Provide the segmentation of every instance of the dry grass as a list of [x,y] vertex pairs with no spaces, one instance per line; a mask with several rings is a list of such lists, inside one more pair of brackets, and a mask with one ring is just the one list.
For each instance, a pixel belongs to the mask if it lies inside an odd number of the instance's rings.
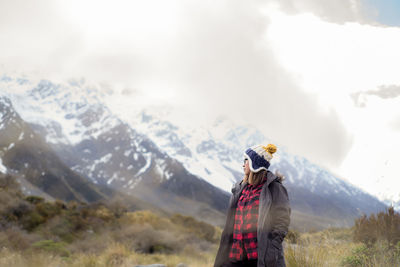
[[334,230],[336,229],[331,229],[320,232],[312,233],[303,233],[297,243],[298,244],[287,244],[285,250],[285,257],[288,267],[321,267],[319,266],[326,267],[340,266],[342,257],[347,256],[351,251],[351,247],[354,246],[350,241],[351,233],[349,229]]
[[285,250],[285,258],[288,267],[334,267],[339,266],[354,267],[358,266],[363,267],[387,267],[400,266],[400,243],[394,248],[389,249],[386,243],[378,243],[373,246],[369,247],[361,243],[352,242],[353,231],[349,229],[330,229],[324,231],[313,233],[306,233],[302,234],[297,244],[287,244]]
[[198,252],[194,253],[190,248],[179,254],[143,254],[132,251],[122,244],[116,243],[112,243],[105,251],[99,255],[95,254],[89,254],[77,253],[68,258],[52,255],[44,252],[34,253],[23,253],[14,251],[4,248],[0,251],[0,266],[27,267],[25,266],[36,267],[48,266],[67,267],[131,267],[136,265],[153,264],[164,264],[169,267],[175,267],[182,262],[192,267],[207,267],[213,265],[214,257],[214,253],[210,253]]
[[[187,216],[179,215],[165,216],[149,211],[126,212],[122,209],[111,207],[101,203],[87,204],[54,202],[50,203],[36,197],[25,197],[13,187],[12,180],[2,179],[0,175],[0,266],[39,267],[46,266],[53,267],[102,267],[147,265],[159,263],[171,267],[176,267],[180,262],[192,267],[206,267],[213,265],[221,233],[221,229]],[[285,247],[285,256],[288,267],[329,267],[338,266],[351,267],[362,266],[369,267],[376,266],[383,267],[400,266],[400,242],[395,243],[399,234],[394,220],[388,220],[390,214],[385,217],[383,213],[381,217],[392,223],[384,239],[376,239],[372,245],[353,242],[354,231],[347,229],[329,229],[321,232],[305,233],[292,232]],[[356,231],[362,238],[364,232]],[[367,224],[375,226],[379,224]]]
[[[215,229],[211,226],[198,222],[191,218],[183,216],[179,217],[175,216],[173,221],[168,217],[161,217],[149,211],[138,211],[136,212],[128,212],[119,218],[115,219],[110,223],[104,223],[102,228],[96,228],[86,227],[79,231],[71,232],[71,224],[64,224],[64,217],[55,217],[38,227],[36,231],[29,233],[17,227],[12,227],[0,233],[0,266],[7,266],[20,267],[24,266],[37,267],[47,266],[64,267],[69,266],[73,267],[90,266],[108,267],[119,266],[133,266],[159,263],[171,267],[175,267],[182,262],[189,266],[198,267],[213,266],[217,244],[213,237],[221,233],[220,229]],[[176,219],[190,220],[191,225],[198,224],[200,228],[208,230],[209,236],[200,235],[197,228],[189,227]],[[95,210],[96,216],[111,217],[104,208]],[[66,233],[70,233],[77,237],[64,239]]]
[[[182,245],[182,249],[178,252],[170,253],[140,253],[127,243],[115,242],[110,233],[103,235],[94,235],[90,244],[103,243],[102,249],[90,251],[70,250],[71,254],[65,258],[58,254],[53,254],[48,251],[28,250],[20,251],[6,248],[0,249],[0,266],[31,267],[47,266],[64,267],[110,267],[119,266],[123,267],[152,264],[164,264],[169,267],[175,267],[182,262],[191,267],[208,267],[213,265],[218,244],[208,245],[207,249],[203,249],[189,242]],[[400,260],[399,256],[393,258],[393,254],[388,254],[384,245],[377,246],[373,254],[367,254],[372,252],[360,243],[354,243],[351,239],[352,232],[348,229],[333,229],[315,233],[301,233],[297,244],[285,244],[285,251],[286,262],[288,267],[325,267],[348,266],[378,267],[400,266]],[[398,251],[391,252],[400,254],[400,246]]]

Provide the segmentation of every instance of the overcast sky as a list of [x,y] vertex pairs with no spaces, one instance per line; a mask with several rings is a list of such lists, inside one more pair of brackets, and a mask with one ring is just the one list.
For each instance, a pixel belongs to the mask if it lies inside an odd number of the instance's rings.
[[92,82],[104,82],[147,95],[150,103],[166,103],[196,111],[200,121],[210,120],[224,113],[235,121],[255,124],[269,137],[292,152],[306,157],[370,192],[385,194],[400,198],[397,179],[400,172],[400,71],[400,23],[392,14],[394,9],[370,0],[312,0],[248,1],[229,0],[173,1],[160,0],[126,1],[19,1],[0,0],[0,71],[34,74],[43,78],[59,80],[84,77]]

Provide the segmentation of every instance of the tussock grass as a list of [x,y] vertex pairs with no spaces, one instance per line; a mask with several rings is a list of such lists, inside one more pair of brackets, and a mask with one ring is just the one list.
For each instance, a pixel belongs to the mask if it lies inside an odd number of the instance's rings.
[[[146,265],[158,263],[173,267],[183,263],[191,267],[204,267],[213,266],[221,234],[221,229],[187,216],[176,214],[168,216],[149,211],[140,211],[128,212],[120,205],[108,205],[104,203],[48,202],[39,197],[22,195],[14,181],[8,177],[0,176],[0,266],[29,267],[55,266],[60,267],[106,267]],[[352,267],[385,267],[400,266],[400,215],[390,208],[386,213],[360,218],[352,229],[341,229],[333,228],[318,232],[300,233],[292,230],[288,235],[285,244],[285,258],[288,267],[331,267],[335,266]]]
[[317,267],[321,266],[326,267],[340,266],[342,257],[350,253],[350,248],[354,246],[351,242],[351,229],[329,229],[324,231],[312,233],[307,233],[299,234],[296,244],[286,244],[285,249],[285,257],[287,266],[294,267],[305,267],[303,266],[312,267]]
[[196,255],[189,249],[179,254],[144,254],[129,250],[127,247],[119,243],[112,243],[101,255],[93,254],[76,253],[70,257],[63,257],[56,255],[52,255],[44,252],[36,253],[23,253],[9,250],[4,248],[0,252],[0,266],[27,267],[25,266],[36,267],[50,266],[69,267],[131,267],[137,265],[153,264],[158,263],[164,264],[170,267],[176,267],[179,263],[184,263],[192,267],[208,267],[213,265],[215,253],[196,252]]
[[288,267],[296,267],[300,266],[309,267],[335,267],[339,266],[348,267],[387,267],[400,266],[400,242],[394,247],[387,244],[387,242],[382,241],[369,246],[360,242],[353,241],[354,233],[354,229],[328,229],[320,232],[299,234],[298,242],[294,244],[287,242],[285,249],[285,258]]

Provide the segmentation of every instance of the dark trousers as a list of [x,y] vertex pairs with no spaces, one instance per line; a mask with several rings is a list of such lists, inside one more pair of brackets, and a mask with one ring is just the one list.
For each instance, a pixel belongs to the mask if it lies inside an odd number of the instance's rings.
[[222,267],[257,267],[257,259],[253,260],[248,260],[237,262],[229,262],[225,263]]

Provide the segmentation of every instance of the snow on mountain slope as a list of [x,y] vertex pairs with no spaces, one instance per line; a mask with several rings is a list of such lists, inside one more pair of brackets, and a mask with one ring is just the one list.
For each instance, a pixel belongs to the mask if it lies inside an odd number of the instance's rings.
[[[154,106],[144,107],[134,101],[134,96],[98,87],[85,85],[84,81],[74,81],[67,84],[57,84],[47,81],[22,80],[17,78],[3,77],[0,81],[0,90],[13,101],[16,109],[26,121],[39,125],[46,129],[46,140],[52,144],[76,146],[82,144],[73,150],[84,156],[80,163],[74,162],[73,169],[82,173],[95,180],[101,178],[106,184],[120,183],[124,186],[134,187],[137,181],[129,177],[140,177],[154,162],[157,166],[153,169],[163,173],[163,177],[167,178],[171,176],[171,172],[165,168],[165,164],[150,156],[148,147],[141,145],[147,137],[162,152],[181,163],[188,171],[215,186],[229,192],[233,183],[242,179],[242,167],[243,151],[248,147],[256,144],[274,142],[269,140],[257,129],[248,125],[236,125],[223,116],[208,124],[182,125],[170,118],[175,108],[168,106]],[[375,210],[382,208],[378,201],[356,187],[338,178],[302,157],[290,154],[284,147],[278,144],[278,150],[272,162],[271,169],[281,171],[287,178],[288,189],[303,188],[307,192],[332,199],[335,206],[342,206],[352,202],[350,213],[354,214],[356,207],[362,207],[364,211],[371,207]],[[100,141],[94,149],[92,140]],[[101,145],[102,153],[95,153]],[[110,157],[110,150],[114,151]],[[123,160],[128,157],[128,161]]]
[[7,174],[9,174],[21,184],[22,191],[27,194],[37,193],[40,195],[46,195],[41,193],[45,192],[51,195],[55,198],[66,200],[91,201],[97,201],[106,196],[92,184],[87,182],[87,178],[83,177],[72,171],[69,167],[65,165],[44,140],[41,136],[36,134],[32,129],[29,124],[24,121],[15,110],[10,100],[4,96],[0,96],[0,104],[1,124],[5,125],[0,130],[0,156],[2,165],[6,168]]
[[[8,78],[5,83],[4,77],[1,84],[3,94],[9,98],[13,103],[15,108],[24,120],[40,125],[54,129],[54,131],[47,134],[46,141],[52,143],[56,143],[75,144],[91,136],[95,137],[112,128],[118,123],[118,120],[112,116],[100,102],[100,98],[105,94],[100,90],[88,87],[82,87],[79,82],[72,81],[67,85],[56,84],[45,80],[36,81],[26,80],[20,81],[16,79]],[[87,120],[81,120],[86,115]]]
[[101,101],[106,95],[103,90],[85,85],[81,82],[72,81],[67,84],[59,84],[44,80],[35,81],[26,79],[21,85],[17,78],[2,78],[0,85],[1,93],[12,101],[16,110],[24,120],[32,124],[36,131],[41,132],[63,160],[68,163],[73,170],[85,175],[96,183],[118,183],[132,189],[134,185],[133,181],[129,181],[134,177],[138,178],[144,171],[141,167],[152,164],[153,158],[144,156],[147,151],[145,139],[127,126],[120,119],[113,115]]
[[[243,153],[245,149],[256,144],[274,142],[265,137],[261,132],[252,126],[237,125],[225,118],[219,118],[207,125],[197,125],[193,127],[186,125],[180,125],[171,119],[172,107],[164,106],[159,106],[134,111],[125,110],[129,115],[128,123],[141,133],[147,136],[165,152],[182,163],[190,172],[197,175],[215,186],[229,192],[233,183],[242,179],[242,165]],[[312,163],[303,157],[294,155],[287,152],[286,148],[278,144],[278,151],[274,156],[271,167],[272,171],[279,170],[287,177],[289,190],[295,188],[302,188],[313,194],[332,199],[334,205],[343,206],[352,214],[367,213],[384,209],[384,205],[375,198],[365,192]],[[108,106],[114,111],[112,104],[118,102],[114,100]],[[120,105],[117,110],[121,111]]]
[[[204,126],[190,129],[184,129],[158,117],[159,111],[144,110],[131,119],[130,123],[136,129],[150,138],[165,152],[182,162],[187,169],[213,184],[229,192],[232,184],[242,178],[243,153],[245,149],[256,144],[271,142],[258,130],[250,126],[236,126],[225,118],[219,118],[208,127]],[[309,187],[313,193],[325,184],[332,186],[334,193],[342,192],[351,195],[363,192],[338,178],[302,157],[289,154],[284,147],[279,147],[278,151],[274,156],[271,167],[272,171],[284,169],[289,182],[298,186]]]
[[[24,81],[25,88],[21,89],[16,78],[0,79],[0,93],[16,102],[15,108],[30,125],[38,135],[43,136],[62,160],[75,172],[90,179],[95,183],[105,185],[140,197],[156,205],[163,204],[163,208],[169,209],[173,212],[184,211],[196,214],[197,209],[202,215],[207,210],[215,214],[224,211],[228,202],[229,195],[216,188],[190,173],[176,160],[170,157],[159,149],[147,136],[140,134],[108,109],[103,100],[109,97],[109,92],[101,93],[102,89],[79,83],[60,84],[49,81]],[[94,90],[99,90],[98,94],[93,94]],[[184,185],[187,191],[181,190]]]
[[0,172],[2,173],[6,173],[7,172],[7,168],[3,165],[2,159],[0,157]]
[[192,132],[187,133],[182,131],[177,127],[166,121],[155,118],[146,111],[142,111],[137,118],[133,117],[130,122],[131,126],[147,136],[165,152],[170,156],[176,159],[182,163],[186,169],[205,180],[211,184],[226,191],[230,191],[233,183],[236,182],[241,169],[240,165],[234,166],[234,159],[230,153],[226,148],[215,143],[211,134],[207,129],[203,128],[192,129]]

